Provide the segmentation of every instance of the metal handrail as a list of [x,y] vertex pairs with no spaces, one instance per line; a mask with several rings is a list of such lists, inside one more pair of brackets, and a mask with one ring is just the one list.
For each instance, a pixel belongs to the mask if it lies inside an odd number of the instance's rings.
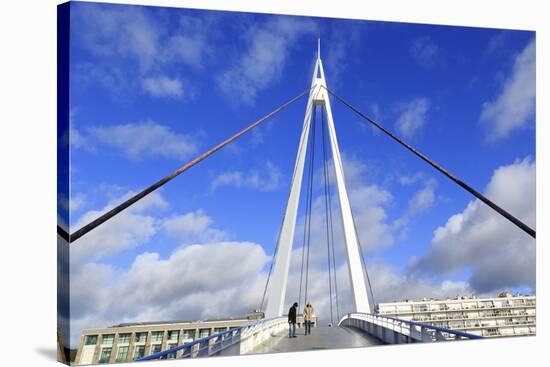
[[341,325],[345,320],[352,319],[352,315],[357,315],[371,317],[374,319],[378,319],[383,322],[389,320],[410,325],[409,326],[409,330],[411,330],[413,325],[421,328],[421,330],[425,329],[432,330],[442,333],[446,333],[458,337],[469,339],[484,339],[483,336],[473,334],[457,330],[454,330],[442,327],[429,324],[421,323],[409,320],[406,320],[388,316],[384,316],[379,314],[364,313],[359,312],[347,314],[340,320],[339,325]]
[[[279,319],[283,319],[283,317],[272,317],[274,318],[262,319],[215,334],[205,337],[159,352],[135,359],[134,361],[144,361],[160,359],[167,359],[169,354],[174,354],[183,349],[184,351],[180,358],[184,358],[196,356],[201,356],[206,354],[211,355],[216,353],[240,341],[244,331],[255,328],[262,324]],[[212,339],[216,339],[214,344],[209,343]],[[199,346],[194,348],[197,344]]]

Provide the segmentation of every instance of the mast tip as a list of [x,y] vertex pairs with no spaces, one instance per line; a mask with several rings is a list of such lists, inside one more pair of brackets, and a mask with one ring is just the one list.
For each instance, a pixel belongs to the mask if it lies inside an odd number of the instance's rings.
[[317,55],[319,60],[320,58],[320,35],[318,38],[318,53]]

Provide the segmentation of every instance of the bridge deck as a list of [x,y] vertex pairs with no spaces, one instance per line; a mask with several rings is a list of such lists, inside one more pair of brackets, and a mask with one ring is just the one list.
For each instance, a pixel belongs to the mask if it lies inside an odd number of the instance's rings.
[[[313,350],[331,349],[372,346],[383,344],[379,340],[356,329],[343,327],[328,327],[323,326],[312,328],[312,335],[303,335],[304,328],[297,329],[297,338],[288,338],[288,331],[283,332],[269,339],[256,347],[248,354],[286,352],[291,352]],[[228,350],[222,351],[220,355],[233,355],[238,354],[238,349],[229,348]]]

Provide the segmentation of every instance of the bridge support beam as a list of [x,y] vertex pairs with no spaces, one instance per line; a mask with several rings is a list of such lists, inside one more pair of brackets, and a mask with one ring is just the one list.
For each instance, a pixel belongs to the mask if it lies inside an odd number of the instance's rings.
[[336,183],[344,231],[345,246],[347,254],[348,267],[353,299],[353,312],[361,312],[370,313],[373,308],[372,301],[368,295],[367,285],[361,260],[361,249],[359,244],[345,182],[344,172],[339,149],[322,63],[318,53],[313,75],[311,87],[292,181],[291,188],[275,256],[273,270],[265,313],[265,317],[275,317],[283,315],[290,259],[294,237],[297,213],[310,128],[311,114],[314,105],[321,107],[326,112],[329,137],[336,179]]

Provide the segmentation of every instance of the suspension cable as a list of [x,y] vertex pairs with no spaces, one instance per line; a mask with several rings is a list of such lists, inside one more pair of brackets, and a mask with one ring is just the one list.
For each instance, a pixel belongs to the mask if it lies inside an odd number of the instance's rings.
[[326,229],[327,251],[328,276],[329,292],[330,319],[332,325],[334,322],[333,313],[333,309],[332,284],[331,257],[330,246],[331,248],[330,241],[329,217],[328,192],[328,185],[327,162],[326,142],[324,121],[324,117],[323,108],[321,108],[321,121],[322,139],[323,161],[324,185],[325,216]]
[[[368,286],[368,290],[370,291],[370,295],[372,302],[373,305],[375,305],[375,300],[373,291],[368,271],[365,259],[364,260],[363,248],[360,241],[354,216],[352,214],[352,222],[354,227],[354,231],[358,242],[360,255],[367,282]],[[371,310],[372,313],[375,310]]]
[[271,112],[250,125],[201,155],[186,164],[167,176],[135,195],[81,228],[70,235],[70,243],[72,243],[81,237],[124,210],[173,179],[179,175],[235,140],[256,127],[261,123],[284,109],[297,100],[309,92],[311,89],[310,87]]
[[308,300],[307,296],[308,294],[309,272],[310,248],[311,246],[311,215],[312,211],[313,191],[313,177],[314,169],[315,147],[316,123],[316,115],[317,109],[315,105],[314,109],[313,122],[312,141],[313,143],[311,151],[311,177],[309,189],[309,206],[310,210],[309,214],[307,218],[308,222],[307,245],[307,254],[305,280],[304,305]]
[[364,119],[382,131],[387,135],[403,146],[418,157],[430,165],[444,175],[457,184],[511,222],[534,238],[536,238],[536,231],[528,226],[520,220],[487,198],[469,185],[462,181],[417,150],[393,134],[376,122],[354,107],[342,98],[335,94],[330,90],[323,86],[328,92],[338,100]]
[[[264,305],[268,287],[275,261],[279,248],[279,243],[285,216],[288,206],[291,192],[289,190],[289,194],[286,203],[284,212],[281,221],[279,228],[275,249],[273,255],[265,285],[259,309],[262,310]],[[309,126],[309,117],[311,113],[313,104],[307,105],[305,121]],[[303,149],[305,144],[300,144],[297,156],[299,157]],[[291,183],[293,183],[297,172],[297,168],[295,167],[292,178]]]
[[[332,197],[330,184],[327,186],[328,196],[328,200],[330,227],[331,242],[332,262],[335,295],[336,311],[336,315],[338,321],[340,317],[338,291],[335,257],[334,240],[333,217],[332,214]],[[327,166],[327,179],[329,183],[330,183],[330,170],[328,170],[328,152],[325,158],[325,163]],[[324,108],[322,111],[322,117],[324,120]],[[328,130],[328,118],[325,127]],[[328,131],[325,136],[328,136]]]

